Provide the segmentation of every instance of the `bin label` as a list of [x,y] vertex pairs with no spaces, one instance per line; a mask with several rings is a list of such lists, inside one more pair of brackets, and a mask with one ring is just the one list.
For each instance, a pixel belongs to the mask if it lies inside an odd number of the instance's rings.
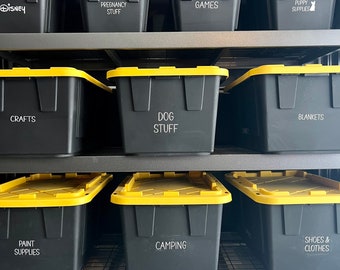
[[325,120],[325,114],[319,113],[299,113],[297,117],[298,120],[301,121],[321,121]]
[[163,251],[180,250],[186,250],[187,248],[187,241],[157,241],[155,244],[155,249],[158,251]]
[[317,235],[313,236],[305,236],[304,239],[304,249],[305,253],[310,254],[320,254],[329,253],[331,250],[330,243],[331,245],[331,238],[330,236],[322,235]]
[[219,7],[219,1],[215,1],[217,0],[213,1],[195,1],[195,5],[194,5],[196,9],[218,9]]
[[26,14],[26,6],[21,6],[23,5],[17,6],[13,6],[9,3],[7,4],[1,4],[0,7],[0,11],[1,13],[16,12],[20,12],[24,14]]
[[15,248],[13,252],[15,256],[38,256],[41,254],[40,250],[41,249],[36,247],[36,241],[34,240],[18,240],[17,247],[18,248]]
[[111,2],[107,1],[105,2],[101,2],[100,5],[101,8],[106,9],[106,14],[109,15],[118,15],[122,13],[122,10],[126,8],[127,6],[127,2],[125,1],[117,1]]
[[36,121],[36,116],[28,115],[11,115],[9,118],[10,122],[15,123],[35,123]]
[[156,122],[153,126],[153,133],[156,134],[174,134],[178,131],[179,127],[179,123],[175,123],[175,113],[173,112],[158,112],[157,115],[157,124]]
[[292,12],[294,13],[299,12],[297,13],[308,12],[315,12],[316,10],[316,2],[317,0],[312,1],[308,0],[295,0],[294,2],[293,0]]

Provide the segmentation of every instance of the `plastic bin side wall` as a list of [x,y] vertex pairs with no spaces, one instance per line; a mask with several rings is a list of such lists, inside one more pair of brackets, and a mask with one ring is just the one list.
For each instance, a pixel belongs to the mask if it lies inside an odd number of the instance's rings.
[[0,99],[0,121],[3,128],[0,137],[0,150],[1,154],[36,154],[59,155],[67,155],[72,154],[80,150],[81,146],[81,139],[83,136],[83,93],[81,80],[76,78],[60,78],[12,79],[2,79],[0,91],[1,92]]
[[239,108],[237,109],[236,136],[236,143],[246,147],[265,152],[298,151],[329,151],[340,149],[340,145],[337,138],[340,136],[340,131],[336,126],[340,111],[339,102],[339,79],[340,75],[322,76],[272,75],[265,75],[251,78],[238,87],[232,90],[235,103]]
[[149,0],[132,1],[126,0],[116,2],[98,1],[80,0],[84,26],[87,31],[92,32],[139,32],[146,31],[149,5]]
[[238,25],[238,22],[240,6],[240,0],[219,0],[210,2],[202,1],[173,0],[174,18],[176,30],[187,31],[231,31],[236,29]]
[[31,33],[35,33],[54,32],[58,30],[61,23],[59,20],[61,16],[62,6],[60,0],[43,0],[35,2],[31,0],[31,3],[23,0],[19,1],[13,1],[9,0],[0,2],[2,10],[0,14],[0,32],[5,33],[18,33],[22,32]]
[[340,260],[337,255],[340,249],[339,241],[340,235],[339,220],[340,214],[338,205],[329,204],[321,205],[264,205],[256,203],[245,195],[236,191],[234,198],[240,202],[242,214],[240,219],[241,225],[240,231],[248,245],[257,255],[261,259],[268,270],[279,270],[307,268],[320,270],[326,268],[332,270],[337,270],[340,266]]
[[272,29],[285,30],[294,30],[311,29],[315,30],[320,29],[330,29],[332,26],[335,7],[335,0],[322,0],[324,1],[312,0],[267,0],[269,6],[270,26]]
[[69,269],[78,270],[82,267],[86,249],[84,233],[85,235],[86,206],[74,206],[76,207],[28,208],[24,208],[2,209],[0,213],[0,248],[2,256],[0,263],[0,269],[7,270],[13,269],[14,265],[18,269],[46,270],[47,269]]
[[126,253],[126,257],[127,265],[129,270],[145,269],[162,269],[166,270],[179,269],[196,269],[200,270],[213,269],[217,269],[219,248],[222,211],[222,205],[196,205],[194,206],[125,206],[121,207],[123,231]]
[[[200,152],[209,153],[213,151],[214,147],[217,110],[218,97],[219,77],[213,76],[206,76],[203,78],[196,78],[192,77],[186,78],[171,77],[157,78],[122,78],[118,79],[118,96],[121,115],[124,148],[127,153],[152,153]],[[195,87],[196,79],[200,80],[200,87]],[[194,86],[185,87],[185,84],[190,84],[190,81]]]

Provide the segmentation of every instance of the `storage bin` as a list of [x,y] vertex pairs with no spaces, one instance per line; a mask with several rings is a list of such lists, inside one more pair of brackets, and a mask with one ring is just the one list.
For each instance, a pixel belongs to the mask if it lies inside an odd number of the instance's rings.
[[194,1],[182,0],[173,0],[173,8],[175,24],[176,29],[182,31],[231,31],[237,29],[240,6],[240,0],[222,0],[208,1],[198,0]]
[[310,29],[314,30],[319,29],[330,29],[332,26],[336,0],[271,0],[267,0],[269,11],[269,17],[270,25],[272,29],[284,30],[289,30]]
[[59,17],[61,16],[62,6],[60,0],[0,0],[0,32],[5,33],[18,33],[22,32],[35,33],[54,32],[58,30],[60,22]]
[[126,178],[111,195],[111,203],[120,204],[127,269],[131,270],[150,269],[177,270],[192,269],[202,270],[211,269],[217,269],[219,249],[222,209],[223,204],[231,201],[231,195],[219,181],[210,174],[199,172],[179,173],[165,172],[164,174],[152,173],[137,173]]
[[267,270],[307,269],[319,270],[323,269],[335,270],[340,268],[340,259],[338,255],[340,251],[340,230],[339,223],[340,183],[336,181],[299,171],[274,172],[268,171],[260,172],[234,172],[226,175],[227,181],[239,191],[233,192],[233,199],[240,204],[241,226],[240,230],[246,242],[262,260]]
[[92,32],[139,32],[146,31],[149,5],[149,0],[132,0],[110,1],[94,0],[80,0],[83,19],[85,30]]
[[185,68],[165,67],[146,69],[140,68],[119,68],[108,71],[107,78],[116,80],[121,117],[123,142],[126,153],[143,154],[153,153],[157,154],[180,153],[211,153],[214,149],[214,143],[218,95],[221,76],[228,76],[228,70],[212,66],[206,67],[202,66],[195,68]]
[[340,150],[340,130],[338,126],[338,120],[340,116],[340,66],[328,66],[316,65],[296,66],[268,65],[252,69],[226,87],[232,100],[234,116],[233,126],[234,136],[234,143],[239,146],[265,152],[308,151],[325,151]]
[[94,213],[99,209],[94,209],[95,205],[94,198],[105,186],[113,176],[105,174],[81,174],[71,173],[66,175],[36,174],[26,177],[22,177],[0,185],[0,251],[1,255],[0,266],[1,270],[17,270],[21,269],[42,270],[48,269],[53,270],[81,270],[91,243],[91,236],[94,232],[95,226]]
[[84,72],[73,68],[58,68],[42,69],[14,68],[0,70],[0,125],[1,129],[0,136],[0,155],[51,155],[55,156],[72,155],[80,151],[82,147],[81,143],[83,135],[83,102],[84,94],[83,81],[87,81],[107,91],[111,91],[111,89]]

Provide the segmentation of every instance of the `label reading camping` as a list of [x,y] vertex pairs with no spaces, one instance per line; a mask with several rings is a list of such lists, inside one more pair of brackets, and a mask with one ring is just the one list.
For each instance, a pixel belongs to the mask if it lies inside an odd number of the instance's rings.
[[294,5],[292,7],[292,12],[315,12],[316,10],[316,0],[315,1],[305,0],[295,0],[294,3]]
[[41,253],[39,248],[36,248],[36,244],[35,240],[18,240],[18,247],[14,249],[14,255],[17,256],[39,256]]
[[304,247],[304,251],[307,253],[326,253],[330,252],[330,244],[331,240],[329,236],[326,236],[320,235],[318,236],[305,236],[304,239],[305,246]]
[[173,134],[177,132],[179,124],[175,123],[174,124],[175,119],[175,115],[174,112],[158,112],[157,115],[157,120],[158,122],[153,125],[153,130],[154,134]]
[[109,15],[117,15],[121,14],[122,10],[126,8],[127,6],[127,2],[123,1],[118,1],[114,2],[100,2],[101,8],[106,8],[106,14]]

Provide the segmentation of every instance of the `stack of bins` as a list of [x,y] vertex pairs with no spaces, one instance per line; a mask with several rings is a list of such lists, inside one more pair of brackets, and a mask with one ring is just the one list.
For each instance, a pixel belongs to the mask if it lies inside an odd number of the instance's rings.
[[151,154],[202,153],[208,154],[214,151],[214,145],[219,88],[221,77],[228,77],[228,70],[214,66],[201,66],[194,68],[179,68],[171,67],[149,68],[118,68],[107,72],[107,78],[116,80],[117,86],[117,92],[120,111],[124,149],[127,154]]
[[199,172],[180,173],[167,172],[163,174],[137,173],[126,178],[111,195],[111,202],[121,206],[121,212],[127,268],[130,270],[153,269],[171,270],[176,269],[195,269],[200,270],[217,269],[218,261],[222,211],[222,204],[231,202],[231,195],[219,181],[210,174]]
[[106,185],[111,179],[112,175],[102,174],[79,174],[74,173],[65,175],[37,174],[19,178],[0,185],[0,251],[1,255],[0,266],[2,270],[22,269],[47,270],[81,270],[91,243],[91,238],[95,233],[96,220],[94,214],[100,208],[96,204],[100,202],[95,197]]
[[0,70],[0,124],[1,128],[0,139],[0,155],[34,155],[57,156],[66,156],[73,155],[81,151],[83,147],[84,129],[84,98],[86,94],[84,82],[90,83],[101,89],[111,92],[111,89],[85,72],[73,68],[55,67],[48,69],[38,69],[22,68],[4,69]]
[[315,65],[297,66],[272,65],[262,66],[252,69],[226,86],[233,109],[233,121],[234,143],[239,146],[256,150],[261,152],[332,151],[340,150],[340,129],[338,125],[338,120],[340,116],[340,66],[324,66],[316,64]]
[[62,0],[35,0],[31,1],[25,0],[0,0],[0,33],[37,33],[54,32],[58,31],[61,23],[59,20],[62,15]]
[[336,181],[299,171],[274,172],[268,171],[260,172],[234,172],[226,175],[226,179],[234,188],[233,195],[234,201],[240,205],[241,226],[241,232],[248,245],[253,249],[262,260],[267,270],[310,269],[320,270],[324,269],[335,270],[340,268],[340,231],[339,224],[340,183]]

